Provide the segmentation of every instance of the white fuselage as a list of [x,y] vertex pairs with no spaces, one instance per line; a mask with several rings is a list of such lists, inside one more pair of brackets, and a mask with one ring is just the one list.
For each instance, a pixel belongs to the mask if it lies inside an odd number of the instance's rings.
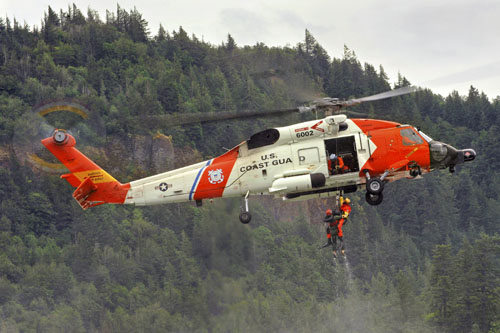
[[[325,142],[330,139],[341,139],[333,142],[349,142],[353,147],[356,163],[353,169],[359,171],[377,148],[354,122],[341,115],[337,115],[284,127],[264,131],[260,137],[252,137],[221,156],[210,160],[131,182],[131,186],[124,203],[139,205],[146,205],[207,199],[218,197],[242,196],[249,194],[273,195],[283,197],[290,193],[306,193],[310,191],[354,185],[360,184],[359,172],[332,175],[328,165],[328,155]],[[308,176],[314,174],[323,174],[326,182],[319,188],[312,188]],[[270,140],[266,137],[268,133],[273,136]],[[328,191],[315,191],[326,193]]]

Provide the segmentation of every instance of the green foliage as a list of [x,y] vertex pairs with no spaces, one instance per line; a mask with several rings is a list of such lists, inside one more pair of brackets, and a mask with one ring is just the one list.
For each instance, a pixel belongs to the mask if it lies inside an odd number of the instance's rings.
[[[473,147],[479,154],[476,162],[464,166],[453,176],[437,172],[417,182],[403,180],[386,187],[385,201],[377,208],[366,205],[361,194],[352,195],[353,213],[344,229],[349,261],[334,266],[328,250],[318,250],[325,231],[312,216],[326,204],[316,200],[310,206],[288,205],[255,199],[251,204],[254,219],[249,227],[236,221],[240,203],[233,199],[198,208],[183,203],[146,209],[102,206],[83,212],[71,199],[71,189],[57,178],[33,170],[17,161],[9,149],[15,128],[23,114],[35,106],[56,99],[76,99],[104,119],[107,138],[98,138],[100,146],[126,141],[126,154],[143,156],[145,163],[125,162],[115,168],[117,178],[124,179],[151,173],[149,153],[129,138],[140,135],[146,140],[159,133],[171,135],[178,162],[193,163],[193,158],[213,157],[263,128],[303,121],[311,116],[291,116],[286,119],[262,119],[173,127],[145,122],[148,116],[294,107],[313,96],[326,95],[342,98],[375,94],[392,88],[384,69],[360,63],[354,51],[345,46],[342,57],[332,59],[309,31],[296,47],[239,46],[230,34],[221,46],[210,45],[180,28],[170,33],[161,28],[152,39],[145,21],[136,9],[107,12],[104,21],[90,8],[86,16],[74,5],[58,13],[49,7],[39,31],[0,18],[0,278],[0,331],[80,332],[247,331],[334,331],[407,332],[458,331],[497,332],[500,326],[499,184],[500,99],[491,101],[473,86],[466,97],[454,92],[444,98],[427,90],[355,108],[373,116],[414,124],[438,140],[460,147]],[[394,87],[411,84],[400,74]],[[99,163],[112,163],[113,157],[100,155]]]
[[456,255],[452,254],[450,245],[438,246],[433,257],[433,270],[430,282],[429,290],[433,301],[431,309],[436,311],[432,317],[442,329],[450,332],[461,331],[475,331],[488,332],[499,318],[500,302],[500,290],[498,286],[500,282],[500,237],[483,234],[471,245],[466,239]]

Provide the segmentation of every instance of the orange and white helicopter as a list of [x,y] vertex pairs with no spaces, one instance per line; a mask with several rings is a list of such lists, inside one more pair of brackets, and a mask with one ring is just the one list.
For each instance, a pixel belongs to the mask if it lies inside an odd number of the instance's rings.
[[[476,154],[473,149],[458,150],[447,144],[433,140],[415,127],[390,121],[370,119],[349,119],[343,114],[334,114],[323,118],[282,127],[267,129],[253,135],[247,140],[218,157],[178,169],[122,184],[75,148],[76,139],[64,130],[55,130],[53,135],[42,140],[42,144],[61,162],[67,167],[69,173],[62,175],[75,189],[73,196],[83,209],[106,203],[144,205],[194,201],[201,206],[202,200],[223,197],[243,197],[245,201],[239,218],[243,224],[251,221],[247,199],[252,195],[273,195],[284,200],[301,200],[313,198],[337,197],[339,192],[350,193],[362,187],[366,187],[366,200],[371,206],[382,203],[384,184],[403,178],[413,178],[436,169],[448,168],[452,173],[456,165],[475,160]],[[303,112],[326,108],[338,110],[343,107],[409,93],[415,91],[411,86],[368,97],[346,101],[329,98],[322,99],[312,106],[283,110],[278,112],[298,111]],[[231,118],[221,115],[223,119]]]

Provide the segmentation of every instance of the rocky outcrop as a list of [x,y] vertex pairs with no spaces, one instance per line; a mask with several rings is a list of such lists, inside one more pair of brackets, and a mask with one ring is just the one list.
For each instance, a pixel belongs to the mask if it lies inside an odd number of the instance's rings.
[[0,145],[0,165],[5,165],[9,162],[12,151],[11,152],[10,146],[6,145]]
[[157,173],[165,172],[174,168],[175,166],[175,154],[171,136],[166,136],[162,134],[156,134],[153,138],[152,142],[151,153],[151,166],[153,171]]
[[131,135],[126,137],[110,136],[107,139],[106,151],[107,163],[110,167],[110,172],[124,172],[128,170],[134,170],[134,175],[138,176],[147,175],[164,172],[173,169],[175,165],[175,153],[171,137],[160,134],[153,136]]
[[204,160],[203,155],[198,150],[188,147],[184,147],[182,148],[176,148],[176,156],[175,161],[174,168],[178,168],[199,162]]

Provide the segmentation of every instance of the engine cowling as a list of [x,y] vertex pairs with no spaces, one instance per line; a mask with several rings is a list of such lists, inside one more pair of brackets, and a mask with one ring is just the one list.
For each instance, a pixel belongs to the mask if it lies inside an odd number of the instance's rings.
[[320,173],[316,173],[314,174],[310,174],[279,178],[274,181],[269,189],[269,192],[272,193],[283,191],[287,192],[304,191],[324,186],[326,182],[326,178],[324,174]]

